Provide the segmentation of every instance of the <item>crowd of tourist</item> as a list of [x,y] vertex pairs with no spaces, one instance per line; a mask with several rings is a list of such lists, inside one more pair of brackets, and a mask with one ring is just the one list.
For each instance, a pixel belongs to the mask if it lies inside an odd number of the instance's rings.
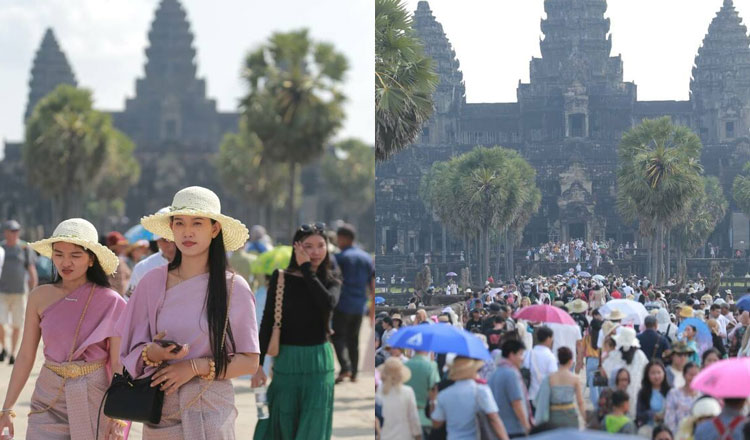
[[[394,309],[377,314],[376,364],[379,368],[376,403],[381,439],[412,439],[513,438],[565,427],[638,435],[659,440],[678,439],[741,439],[750,434],[745,399],[708,396],[691,387],[694,377],[710,365],[724,358],[750,356],[750,302],[735,301],[731,290],[711,293],[702,280],[656,289],[647,278],[617,277],[581,278],[571,273],[564,276],[530,278],[499,286],[489,283],[479,292],[466,291],[467,301],[428,311],[416,301],[408,310]],[[463,329],[482,341],[493,361],[480,360],[448,353],[418,352],[388,345],[400,329],[412,326],[448,324]],[[574,324],[545,319],[537,321],[522,319],[525,307],[542,304],[569,316]]]

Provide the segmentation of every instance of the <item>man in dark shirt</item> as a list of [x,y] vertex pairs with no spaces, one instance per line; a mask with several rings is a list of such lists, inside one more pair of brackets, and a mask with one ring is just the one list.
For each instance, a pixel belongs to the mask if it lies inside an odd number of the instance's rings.
[[[372,259],[367,253],[354,245],[354,241],[356,233],[352,225],[344,224],[337,231],[338,246],[342,251],[334,257],[344,277],[339,300],[333,314],[332,324],[334,333],[332,338],[339,363],[342,367],[335,383],[340,383],[347,377],[356,382],[359,350],[358,346],[360,329],[367,299],[368,287],[371,296],[374,296],[374,267]],[[370,312],[371,320],[374,316],[374,300]]]
[[465,329],[470,332],[475,329],[478,332],[482,332],[482,325],[483,325],[481,317],[481,309],[476,308],[471,311],[471,319],[465,324]]
[[667,338],[663,335],[657,332],[657,320],[655,316],[649,315],[644,319],[645,330],[637,336],[641,346],[641,349],[648,359],[650,361],[654,359],[661,360],[663,352],[671,348],[671,346]]

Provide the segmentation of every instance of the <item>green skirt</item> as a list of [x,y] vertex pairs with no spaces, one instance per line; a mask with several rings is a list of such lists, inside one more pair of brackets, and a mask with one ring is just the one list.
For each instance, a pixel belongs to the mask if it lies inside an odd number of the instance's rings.
[[332,426],[334,395],[334,364],[333,353],[330,343],[308,346],[281,345],[279,355],[274,359],[273,378],[267,392],[270,418],[258,421],[253,440],[329,440],[332,435]]

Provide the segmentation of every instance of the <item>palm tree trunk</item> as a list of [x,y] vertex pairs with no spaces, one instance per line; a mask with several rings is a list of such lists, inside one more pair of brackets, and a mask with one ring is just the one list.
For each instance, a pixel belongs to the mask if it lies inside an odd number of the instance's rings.
[[671,230],[667,229],[667,246],[666,265],[666,269],[665,280],[669,280],[671,277]]
[[503,240],[505,236],[505,232],[498,234],[497,241],[497,255],[495,267],[495,274],[497,274],[500,279],[501,269],[501,265],[506,258],[501,258],[503,244]]
[[294,161],[290,161],[290,175],[289,198],[289,209],[288,213],[289,219],[289,226],[288,237],[293,237],[296,228],[295,205],[295,191],[296,179],[297,165]]
[[446,263],[447,259],[447,235],[446,226],[442,224],[442,263]]
[[657,275],[654,280],[655,286],[661,285],[661,282],[663,278],[664,256],[663,248],[664,238],[664,225],[660,221],[657,225],[657,247],[658,245],[657,254]]
[[658,247],[657,245],[658,241],[657,236],[657,232],[658,228],[655,227],[652,232],[650,239],[651,257],[651,266],[650,276],[652,281],[656,280],[657,275],[658,259]]
[[508,254],[507,262],[508,260],[507,277],[510,281],[514,279],[514,259],[515,237],[515,232],[509,229],[506,238],[506,251]]

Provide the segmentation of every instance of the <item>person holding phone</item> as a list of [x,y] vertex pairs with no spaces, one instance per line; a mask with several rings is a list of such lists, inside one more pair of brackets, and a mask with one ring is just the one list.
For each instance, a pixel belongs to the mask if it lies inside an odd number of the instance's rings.
[[235,439],[234,425],[237,415],[232,384],[229,379],[255,373],[258,367],[259,349],[254,297],[246,280],[228,270],[226,251],[240,249],[248,239],[248,230],[242,223],[221,213],[221,202],[214,192],[202,187],[189,187],[177,192],[169,209],[140,219],[144,228],[175,243],[177,249],[173,260],[166,266],[157,267],[146,273],[135,289],[117,329],[123,338],[121,352],[124,366],[133,378],[151,377],[153,387],[159,387],[165,394],[160,424],[144,424],[143,439],[187,439],[192,438]]
[[[119,264],[117,256],[98,242],[98,230],[89,222],[78,217],[61,222],[50,237],[30,244],[31,248],[53,261],[55,272],[52,282],[38,287],[31,291],[26,309],[22,343],[13,369],[0,416],[0,434],[8,427],[10,437],[14,436],[13,420],[16,416],[14,408],[33,368],[40,339],[44,342],[44,363],[35,384],[25,438],[38,440],[67,438],[74,440],[97,439],[94,431],[99,415],[100,402],[110,382],[111,371],[119,369],[119,339],[116,335],[116,325],[126,306],[121,296],[110,288],[109,280]],[[100,431],[98,439],[123,439],[126,422],[107,418],[106,428]]]
[[[268,294],[260,328],[261,364],[268,349],[275,320],[275,306],[277,295],[277,285],[283,276],[283,285],[281,303],[281,323],[279,352],[274,360],[272,381],[267,393],[270,417],[257,423],[254,435],[255,440],[289,438],[328,439],[332,434],[333,399],[334,391],[334,366],[333,351],[328,340],[330,332],[329,323],[341,289],[341,278],[330,262],[325,223],[300,225],[292,240],[293,248],[290,262],[285,272],[274,271],[269,282]],[[252,387],[265,385],[266,376],[260,368],[252,380]]]

